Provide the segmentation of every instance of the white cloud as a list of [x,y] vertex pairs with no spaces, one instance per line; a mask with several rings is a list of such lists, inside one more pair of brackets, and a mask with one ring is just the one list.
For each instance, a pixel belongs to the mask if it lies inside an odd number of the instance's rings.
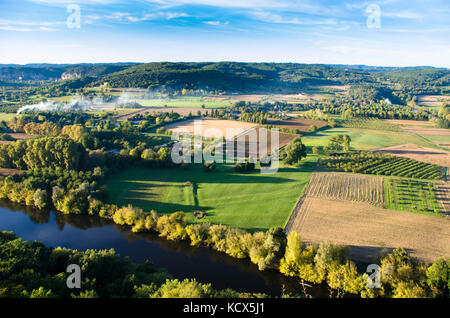
[[423,17],[421,14],[413,12],[408,11],[386,12],[382,11],[381,15],[387,17],[395,18],[408,19],[412,19],[416,20],[424,18]]
[[146,13],[141,16],[134,16],[127,12],[113,12],[113,13],[105,16],[105,18],[118,20],[122,20],[132,22],[138,22],[154,20],[161,19],[169,20],[184,17],[189,17],[188,13],[178,12],[164,12],[150,13]]
[[54,26],[61,25],[65,22],[48,22],[42,21],[44,22],[24,21],[19,21],[0,19],[0,30],[7,31],[25,32],[40,31],[55,31],[56,29],[51,27]]
[[230,23],[227,21],[222,23],[221,21],[204,21],[206,22],[202,22],[205,24],[215,26],[223,25],[227,25]]
[[95,5],[108,4],[115,3],[119,1],[117,0],[75,0],[77,1],[71,0],[28,0],[35,3],[51,5],[64,5],[73,4],[75,3],[80,5],[81,4]]
[[0,30],[7,31],[11,31],[26,32],[30,32],[34,30],[30,28],[17,27],[11,26],[10,26],[0,26]]
[[339,22],[333,19],[301,19],[297,17],[284,17],[280,15],[264,11],[256,11],[256,12],[249,13],[255,18],[262,21],[272,23],[290,24],[303,25],[335,25]]

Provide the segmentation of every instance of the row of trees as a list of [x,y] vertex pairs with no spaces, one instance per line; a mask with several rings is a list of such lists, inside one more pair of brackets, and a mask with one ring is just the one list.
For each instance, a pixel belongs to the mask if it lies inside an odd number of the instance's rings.
[[306,281],[317,283],[326,282],[340,297],[345,293],[359,294],[364,297],[437,297],[448,296],[448,288],[450,281],[449,273],[450,259],[446,260],[442,259],[429,266],[417,262],[411,258],[404,249],[397,249],[392,253],[381,258],[381,289],[370,289],[367,284],[367,274],[359,274],[356,267],[347,257],[347,248],[324,242],[317,246],[302,244],[298,232],[292,231],[287,238],[282,228],[272,228],[266,232],[256,232],[252,234],[239,229],[233,229],[220,225],[211,225],[207,223],[197,224],[187,224],[183,212],[178,212],[160,216],[154,211],[147,213],[139,209],[129,206],[118,209],[113,216],[113,220],[119,224],[131,226],[133,232],[150,231],[156,231],[161,236],[171,240],[189,240],[193,246],[205,245],[237,258],[248,258],[257,265],[260,270],[271,269],[276,269],[287,276],[298,277]]
[[20,140],[13,143],[0,145],[0,167],[7,168],[14,168],[24,170],[47,167],[56,168],[62,168],[70,170],[78,170],[82,168],[86,153],[84,147],[80,144],[68,138],[62,137],[48,137],[44,138],[24,140]]

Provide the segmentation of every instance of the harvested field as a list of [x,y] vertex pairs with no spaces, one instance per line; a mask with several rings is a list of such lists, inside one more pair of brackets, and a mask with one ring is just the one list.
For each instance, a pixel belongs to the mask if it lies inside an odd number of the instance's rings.
[[[255,158],[259,158],[258,153],[259,155],[260,130],[261,132],[262,127],[252,128],[247,130],[243,133],[236,137],[235,138],[235,155],[237,155],[237,142],[239,137],[239,141],[243,141],[245,137],[245,156],[246,158],[250,156]],[[297,137],[296,135],[283,133],[279,133],[279,137],[278,148],[281,148],[287,145],[291,141]],[[271,132],[268,130],[266,130],[266,138],[267,142],[266,147],[266,153],[270,153],[270,150],[272,146]],[[257,142],[251,141],[248,139],[253,137],[251,136],[256,136]]]
[[16,169],[0,168],[0,176],[6,176],[20,174],[21,172],[20,170]]
[[397,156],[425,162],[445,167],[450,167],[450,152],[438,149],[427,148],[418,146],[413,144],[403,144],[401,145],[391,146],[374,150],[374,152],[379,153],[391,154]]
[[436,197],[439,202],[441,205],[443,210],[442,212],[446,214],[448,216],[450,216],[450,182],[443,182],[445,183],[440,183],[436,184],[436,189],[437,189],[436,193]]
[[430,107],[439,107],[442,105],[442,101],[450,101],[450,96],[440,95],[420,95],[418,96],[417,97],[417,104],[421,106]]
[[448,136],[449,140],[450,138],[450,131],[449,129],[421,127],[409,126],[405,126],[407,127],[402,127],[402,129],[406,130],[406,131],[420,135],[431,136],[443,136],[441,137]]
[[22,140],[34,138],[34,136],[26,134],[27,133],[6,133],[11,136],[14,140],[8,141],[0,141],[0,144],[10,143],[15,141],[18,140]]
[[200,110],[201,114],[205,114],[208,110],[209,109],[196,108],[192,108],[186,107],[188,108],[176,107],[145,107],[137,110],[132,110],[132,111],[117,115],[116,119],[120,121],[127,120],[133,116],[137,114],[150,114],[154,112],[172,112],[172,111],[179,114],[183,116],[187,116],[190,114],[196,115]]
[[419,126],[434,127],[434,124],[430,122],[426,121],[407,120],[386,119],[385,119],[381,121],[383,121],[392,124],[404,126]]
[[305,193],[306,196],[330,199],[342,201],[352,201],[369,203],[381,207],[383,206],[383,179],[382,177],[341,173],[314,172],[309,183]]
[[225,137],[232,138],[248,129],[259,126],[256,124],[245,122],[229,120],[204,119],[202,120],[190,120],[179,122],[174,123],[166,125],[165,128],[173,132],[187,132],[194,136],[194,128],[196,121],[199,125],[201,122],[201,127],[198,128],[200,133],[203,137],[210,138],[216,138]]
[[440,258],[450,257],[450,220],[426,215],[384,209],[367,204],[356,202],[342,202],[328,199],[305,197],[294,220],[290,219],[285,229],[289,232],[296,229],[305,243],[316,244],[327,240],[337,244],[350,246],[350,256],[356,260],[367,261],[374,261],[378,253],[384,250],[390,251],[395,248],[403,247],[414,257],[427,262],[432,262]]
[[251,94],[247,95],[222,95],[206,97],[204,98],[205,100],[220,101],[235,101],[233,102],[242,101],[255,102],[259,102],[267,96],[268,95],[256,94]]
[[288,118],[290,119],[282,120],[269,120],[266,125],[274,126],[279,128],[294,129],[300,131],[300,133],[308,133],[309,131],[309,126],[314,125],[319,129],[324,127],[328,125],[326,121],[318,121],[310,119],[294,118]]

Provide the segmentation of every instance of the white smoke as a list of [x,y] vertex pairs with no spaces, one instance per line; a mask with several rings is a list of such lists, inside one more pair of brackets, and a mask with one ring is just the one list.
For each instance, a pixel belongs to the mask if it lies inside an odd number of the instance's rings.
[[56,112],[65,111],[80,111],[89,108],[101,105],[105,103],[100,97],[96,97],[91,100],[87,98],[73,98],[69,103],[49,101],[45,102],[41,102],[37,104],[23,106],[17,111],[17,115],[23,112],[32,111],[58,111]]

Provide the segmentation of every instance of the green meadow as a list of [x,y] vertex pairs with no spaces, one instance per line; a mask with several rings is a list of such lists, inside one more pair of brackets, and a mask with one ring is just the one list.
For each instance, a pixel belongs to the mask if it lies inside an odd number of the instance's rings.
[[318,146],[324,147],[330,138],[335,135],[340,134],[349,135],[351,139],[351,148],[355,150],[371,150],[379,148],[397,145],[401,144],[410,143],[425,147],[438,148],[435,144],[420,136],[406,132],[394,132],[378,130],[374,130],[355,128],[334,128],[332,129],[322,130],[302,136],[302,141],[307,147]]
[[[253,172],[236,173],[231,165],[218,165],[216,171],[204,172],[202,165],[191,165],[186,171],[179,168],[172,169],[142,168],[134,167],[113,176],[106,182],[110,193],[109,202],[120,206],[131,204],[148,211],[153,209],[160,213],[185,212],[189,222],[207,222],[242,228],[250,231],[265,230],[273,226],[284,226],[310,178],[314,159],[305,161],[304,166],[296,167],[281,167],[276,174],[262,174],[257,170]],[[193,211],[203,211],[208,212],[206,218],[200,221],[193,216]]]
[[147,99],[135,100],[143,106],[148,107],[172,107],[195,108],[201,108],[203,104],[205,108],[218,108],[232,106],[234,102],[227,100],[211,100],[205,99],[201,97],[177,97],[179,98],[161,99],[156,98],[154,99]]

